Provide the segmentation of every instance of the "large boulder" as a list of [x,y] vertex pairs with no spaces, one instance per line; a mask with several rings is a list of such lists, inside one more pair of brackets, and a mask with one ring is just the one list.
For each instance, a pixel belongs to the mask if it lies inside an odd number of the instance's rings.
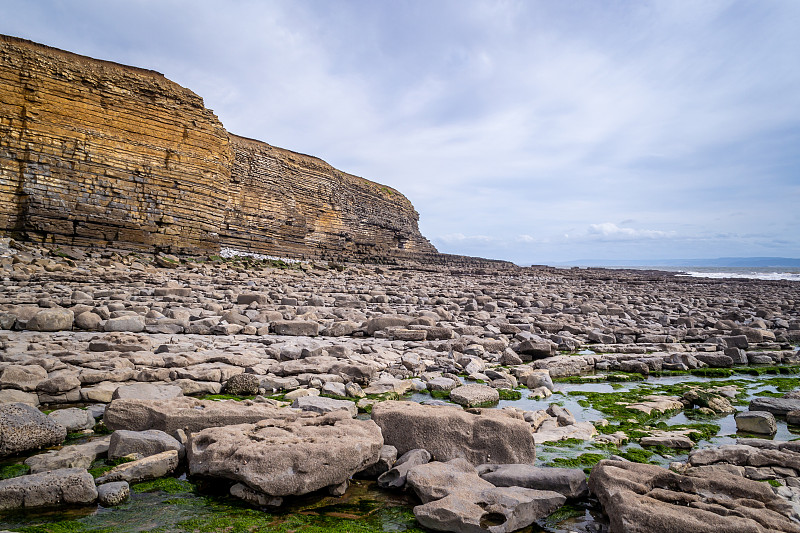
[[97,499],[98,495],[93,477],[85,469],[77,468],[68,468],[22,476],[0,481],[0,510],[20,508],[50,507],[73,504],[91,504]]
[[224,401],[202,400],[186,397],[179,397],[165,400],[118,399],[110,403],[104,414],[105,425],[112,430],[124,429],[134,431],[144,431],[150,429],[156,429],[171,434],[180,429],[190,432],[196,432],[206,428],[256,422],[263,419],[292,419],[298,416],[296,412],[250,401]]
[[342,485],[354,474],[377,462],[383,445],[383,439],[379,427],[371,421],[354,420],[343,410],[323,415],[307,413],[292,420],[282,419],[267,419],[256,423],[206,429],[190,436],[187,452],[190,473],[194,475],[223,478],[242,483],[254,490],[272,496],[302,495],[325,487]]
[[710,471],[699,477],[678,474],[659,466],[622,461],[603,460],[594,467],[589,479],[590,490],[596,495],[610,521],[611,533],[681,533],[685,532],[700,533],[748,533],[787,532],[800,533],[800,525],[791,519],[793,512],[791,504],[776,495],[768,484],[753,481],[721,471]]
[[0,404],[0,457],[16,454],[26,451],[59,444],[66,438],[66,428],[59,424],[30,405],[21,403]]
[[463,458],[475,465],[487,463],[519,463],[532,464],[535,460],[535,444],[529,423],[497,410],[484,410],[479,414],[470,413],[454,406],[426,406],[411,402],[387,401],[374,405],[371,417],[381,429],[386,443],[396,447],[401,455],[412,449],[421,448],[428,450],[435,461],[447,461],[457,458]]
[[36,313],[28,322],[26,327],[30,330],[46,332],[52,332],[72,329],[74,318],[74,314],[71,310],[60,308],[51,308],[49,309],[44,309]]

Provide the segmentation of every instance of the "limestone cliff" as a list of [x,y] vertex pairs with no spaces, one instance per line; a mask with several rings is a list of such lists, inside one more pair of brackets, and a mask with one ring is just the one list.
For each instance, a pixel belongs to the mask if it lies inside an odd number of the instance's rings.
[[437,253],[434,247],[418,232],[418,215],[409,201],[396,190],[341,172],[318,159],[229,134],[200,97],[156,72],[89,58],[0,34],[0,233],[9,233],[38,242],[84,246],[109,246],[146,251],[156,250],[192,254],[213,252],[224,246],[287,257],[371,259]]
[[213,250],[218,246],[215,236],[223,220],[232,157],[227,133],[215,115],[204,107],[202,99],[159,73],[83,57],[15,38],[0,36],[0,229],[19,232],[35,241],[97,246],[112,243],[120,247],[182,251]]
[[338,171],[320,159],[296,153],[246,138],[230,136],[235,159],[231,175],[231,186],[225,227],[220,234],[222,242],[238,249],[269,249],[279,256],[321,258],[332,258],[342,255],[357,257],[387,257],[400,251],[415,252],[436,252],[431,244],[417,230],[418,215],[409,201],[396,190]]

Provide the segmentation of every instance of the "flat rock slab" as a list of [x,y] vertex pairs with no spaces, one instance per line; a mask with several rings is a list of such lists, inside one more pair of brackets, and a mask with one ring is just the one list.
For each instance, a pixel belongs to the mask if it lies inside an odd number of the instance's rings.
[[538,467],[526,464],[508,464],[502,465],[488,464],[479,466],[478,471],[481,478],[499,487],[519,487],[557,492],[570,499],[582,498],[588,495],[588,487],[585,474],[582,469]]
[[302,495],[325,487],[340,485],[348,480],[351,476],[378,461],[383,444],[380,428],[372,421],[353,420],[344,410],[323,415],[307,413],[290,420],[280,418],[264,420],[257,423],[207,429],[191,435],[187,451],[190,473],[194,475],[224,478],[242,483],[254,490],[272,496]]
[[457,458],[463,458],[475,465],[487,463],[525,463],[532,464],[535,460],[535,442],[528,423],[497,410],[484,410],[479,414],[468,413],[459,407],[421,405],[413,402],[387,401],[374,405],[371,418],[381,427],[386,443],[396,447],[401,455],[413,449],[422,448],[430,452],[434,460],[447,461]]
[[457,387],[450,391],[450,399],[457,404],[467,407],[485,406],[495,404],[499,401],[499,394],[497,390],[486,385],[478,384],[470,384]]
[[69,468],[81,468],[88,469],[98,457],[107,453],[109,447],[110,435],[81,444],[64,446],[59,449],[40,454],[34,455],[25,460],[25,464],[31,468],[30,473],[34,474],[46,471]]
[[305,411],[323,414],[335,411],[342,410],[346,412],[352,417],[358,416],[358,408],[354,402],[347,400],[340,400],[326,397],[316,396],[303,396],[294,400],[292,407]]
[[96,480],[98,485],[111,482],[125,481],[129,483],[134,483],[163,477],[174,472],[178,465],[179,461],[178,452],[174,450],[170,450],[128,463],[120,464]]
[[94,502],[98,496],[93,477],[85,469],[77,468],[69,468],[18,477],[0,481],[0,510],[20,508],[49,507],[74,504],[89,504]]
[[786,416],[790,411],[800,410],[800,399],[763,397],[759,397],[752,400],[749,406],[749,411],[766,411],[779,416]]
[[105,411],[104,418],[105,425],[112,430],[122,429],[136,431],[155,429],[171,434],[180,429],[189,432],[195,432],[206,428],[257,422],[263,419],[295,419],[299,414],[290,410],[250,401],[224,401],[202,400],[185,397],[163,400],[118,399],[112,402]]
[[518,530],[552,513],[567,500],[560,493],[517,487],[497,487],[479,477],[477,469],[464,459],[458,458],[447,462],[434,462],[412,468],[408,473],[408,484],[424,504],[413,509],[416,518],[425,527],[439,531],[503,533]]
[[185,452],[184,447],[178,440],[164,432],[159,430],[133,431],[121,430],[117,430],[110,437],[110,442],[108,448],[108,459],[114,459],[131,454],[138,454],[143,457],[147,457],[170,450],[176,450],[181,458]]
[[436,530],[460,533],[503,533],[515,531],[528,526],[534,522],[549,515],[563,505],[565,497],[558,493],[514,487],[499,488],[495,487],[481,491],[466,490],[455,492],[442,499],[414,507],[413,511],[416,519],[425,527]]
[[42,413],[30,405],[22,403],[0,404],[0,457],[16,454],[26,451],[59,444],[66,438],[66,428]]
[[723,463],[741,466],[751,466],[756,467],[773,466],[793,468],[800,471],[800,454],[785,447],[776,449],[765,448],[742,444],[724,445],[719,447],[696,450],[689,455],[688,461],[691,466],[704,466],[719,463]]
[[183,392],[180,387],[173,385],[162,385],[147,383],[136,383],[117,387],[113,393],[112,399],[166,400],[183,396]]
[[610,521],[611,533],[691,532],[696,533],[746,533],[788,532],[800,533],[800,525],[789,518],[793,513],[792,505],[776,495],[768,484],[750,480],[721,471],[708,472],[704,478],[677,474],[659,466],[621,461],[603,460],[594,467],[589,479],[590,490],[596,495]]

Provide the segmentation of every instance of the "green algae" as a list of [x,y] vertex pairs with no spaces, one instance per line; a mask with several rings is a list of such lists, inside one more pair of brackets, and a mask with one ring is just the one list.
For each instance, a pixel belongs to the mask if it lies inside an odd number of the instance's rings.
[[238,401],[247,400],[251,400],[255,398],[255,396],[240,396],[228,394],[209,394],[196,397],[201,400],[233,400]]
[[504,400],[514,401],[522,399],[522,394],[519,390],[505,389],[498,389],[499,399]]
[[187,481],[171,477],[165,477],[149,481],[135,484],[130,487],[132,491],[141,493],[159,491],[169,494],[179,494],[195,491],[194,485]]
[[554,527],[559,523],[572,518],[578,518],[583,516],[586,514],[586,510],[577,506],[569,504],[565,504],[549,515],[545,520],[545,524],[550,527]]
[[121,464],[131,462],[135,459],[124,457],[114,459],[98,460],[93,463],[92,467],[87,470],[95,479],[103,475],[117,466]]
[[17,477],[28,474],[30,470],[30,467],[24,464],[11,464],[0,467],[0,480],[8,479]]
[[641,463],[648,463],[651,457],[654,455],[653,452],[640,448],[629,448],[628,450],[622,451],[616,454],[632,462]]

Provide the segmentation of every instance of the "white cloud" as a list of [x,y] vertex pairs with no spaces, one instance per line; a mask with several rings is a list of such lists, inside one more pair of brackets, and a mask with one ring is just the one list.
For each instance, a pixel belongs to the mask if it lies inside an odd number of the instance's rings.
[[301,0],[263,2],[233,1],[223,9],[210,0],[187,2],[152,0],[124,3],[89,0],[78,2],[6,0],[0,5],[0,31],[89,55],[155,69],[201,95],[231,132],[320,157],[342,170],[396,187],[410,198],[420,214],[420,227],[442,250],[534,262],[601,256],[759,255],[761,241],[744,236],[756,232],[781,245],[780,255],[800,256],[797,209],[800,129],[800,69],[796,69],[800,2],[754,2],[731,0],[650,0],[609,7],[595,2],[420,0],[397,3],[340,0],[336,3]]
[[637,229],[626,227],[620,227],[613,223],[607,222],[606,223],[592,224],[587,228],[587,234],[591,236],[598,236],[614,238],[637,239],[652,239],[672,237],[676,235],[676,231],[663,231],[657,230]]

